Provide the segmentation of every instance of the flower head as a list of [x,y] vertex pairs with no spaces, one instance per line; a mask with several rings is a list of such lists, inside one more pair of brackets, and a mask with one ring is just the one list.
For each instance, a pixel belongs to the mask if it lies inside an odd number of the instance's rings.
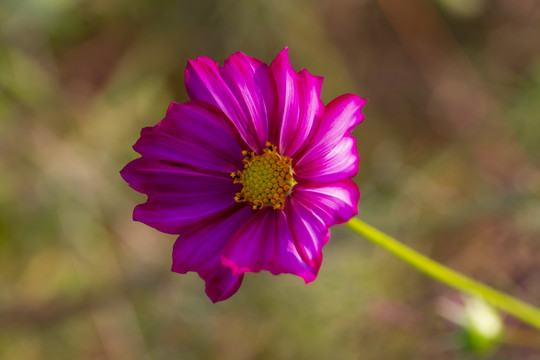
[[288,57],[288,49],[283,49],[269,66],[261,61],[239,52],[230,56],[222,67],[207,56],[188,61],[185,73],[186,89],[191,100],[183,104],[171,103],[164,119],[153,127],[144,128],[134,148],[142,156],[129,163],[121,172],[122,177],[136,190],[149,196],[146,202],[135,207],[134,218],[163,232],[179,235],[174,246],[172,270],[179,273],[196,272],[206,281],[206,293],[213,302],[227,299],[237,291],[245,273],[266,270],[273,274],[290,273],[302,277],[307,284],[316,278],[322,259],[322,248],[330,238],[329,227],[348,220],[357,213],[358,189],[351,179],[358,171],[358,157],[355,140],[350,134],[355,125],[363,120],[361,109],[366,101],[355,95],[343,95],[324,106],[320,99],[323,78],[311,75],[305,69],[297,73],[291,66]]

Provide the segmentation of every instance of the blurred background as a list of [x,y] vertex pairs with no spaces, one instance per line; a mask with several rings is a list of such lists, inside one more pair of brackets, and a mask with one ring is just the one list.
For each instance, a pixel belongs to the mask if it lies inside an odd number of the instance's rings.
[[[504,315],[498,316],[427,277],[341,226],[334,227],[318,280],[307,286],[297,277],[249,274],[235,297],[214,305],[204,294],[204,283],[196,274],[180,275],[170,272],[173,237],[131,220],[133,206],[146,200],[120,179],[119,170],[138,155],[131,149],[142,127],[154,125],[163,117],[170,101],[186,102],[183,71],[187,60],[204,54],[220,62],[238,50],[269,63],[282,48],[289,45],[292,65],[324,77],[323,102],[350,91],[370,100],[365,109],[366,120],[355,131],[362,163],[356,180],[362,192],[359,217],[440,262],[532,304],[540,305],[540,3],[536,0],[237,0],[184,1],[162,0],[0,0],[0,359],[536,359],[540,358],[540,332]],[[505,325],[503,334],[493,331],[499,319]],[[471,312],[478,320],[464,321]]]

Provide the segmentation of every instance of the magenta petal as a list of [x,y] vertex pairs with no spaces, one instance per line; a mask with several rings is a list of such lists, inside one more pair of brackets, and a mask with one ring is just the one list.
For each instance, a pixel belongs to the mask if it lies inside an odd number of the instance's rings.
[[256,150],[260,152],[269,138],[269,128],[268,121],[274,117],[275,99],[276,90],[269,67],[261,61],[247,56],[241,52],[237,52],[228,58],[220,69],[220,73],[241,107],[248,123],[252,124],[255,131],[254,135],[260,147]]
[[206,294],[214,303],[228,299],[237,292],[241,285],[245,274],[234,275],[230,268],[219,264],[209,272],[199,274],[201,278],[205,280],[206,286]]
[[347,221],[358,213],[358,203],[360,196],[357,185],[351,180],[346,179],[342,181],[325,185],[321,185],[311,184],[307,185],[297,184],[293,189],[292,198],[299,201],[309,209],[329,227],[338,224],[343,223]]
[[231,268],[234,274],[267,270],[276,275],[282,273],[290,273],[302,277],[307,284],[316,278],[317,270],[304,261],[296,248],[285,214],[282,210],[274,210],[267,207],[259,211],[237,230],[224,248],[221,260],[222,264]]
[[[254,95],[258,93],[268,96],[271,91],[269,79],[265,79],[265,65],[256,59],[250,58],[242,54],[238,54],[227,61],[227,67],[223,69],[226,79],[233,86],[231,89],[220,73],[219,65],[210,58],[200,57],[195,60],[189,60],[185,72],[185,81],[188,94],[192,100],[202,100],[219,108],[233,122],[245,143],[254,151],[258,151],[264,147],[264,139],[267,133],[267,118],[252,117],[252,115],[262,116],[270,106],[264,99],[255,100]],[[253,90],[254,86],[260,87]]]
[[298,154],[295,165],[295,171],[298,178],[323,183],[338,181],[350,178],[356,174],[357,170],[358,156],[355,139],[349,135],[355,126],[364,119],[360,109],[367,101],[355,95],[347,94],[337,98],[327,105],[323,116],[317,129],[313,134],[302,154]]
[[242,149],[238,144],[239,135],[233,126],[221,111],[211,105],[198,101],[192,101],[182,104],[171,103],[167,115],[157,126],[144,128],[141,132],[141,136],[133,148],[145,158],[171,163],[182,164],[201,169],[231,173],[243,167],[242,160]]
[[329,241],[330,233],[328,227],[322,219],[318,217],[316,213],[309,208],[312,203],[304,204],[300,198],[293,193],[287,199],[285,211],[297,251],[305,262],[318,271],[322,261],[322,248]]
[[228,175],[219,176],[207,173],[202,173],[194,169],[156,161],[152,159],[140,158],[129,163],[121,172],[122,177],[136,190],[148,195],[148,202],[136,206],[134,213],[134,219],[140,221],[161,231],[169,233],[177,234],[184,230],[185,226],[194,223],[224,210],[236,204],[234,195],[239,189],[238,184],[234,184]]
[[272,141],[277,141],[278,148],[284,156],[291,156],[303,145],[309,134],[312,128],[316,118],[322,114],[324,108],[320,99],[320,95],[322,84],[322,78],[313,76],[304,70],[297,74],[290,64],[288,52],[288,48],[284,48],[277,56],[270,66],[277,86],[278,112],[277,122],[271,124]]
[[296,178],[298,180],[304,179],[320,183],[330,183],[353,177],[357,174],[358,170],[359,157],[356,146],[356,139],[352,137],[344,137],[341,141],[337,143],[323,155],[309,162],[303,162],[295,166]]
[[249,207],[240,207],[224,215],[220,218],[201,222],[190,227],[176,240],[173,250],[173,260],[172,271],[180,273],[191,271],[197,272],[206,281],[206,293],[213,302],[225,300],[234,294],[241,284],[244,275],[234,275],[230,268],[221,265],[220,258],[223,248],[234,232],[248,219],[253,215],[253,210]]
[[301,145],[306,145],[306,141],[324,112],[324,105],[320,99],[323,81],[323,77],[312,76],[305,68],[297,74],[297,76],[300,105],[300,117],[298,123],[298,128],[296,136],[289,136],[289,141],[294,141],[294,146],[291,146],[291,151],[294,150],[296,152]]
[[216,265],[220,264],[220,258],[224,247],[236,230],[251,217],[252,217],[255,211],[249,206],[240,206],[225,214],[220,218],[209,221],[203,221],[188,228],[179,236],[174,245],[173,252],[173,263],[172,270],[181,273],[185,273],[189,271],[193,271],[205,273],[211,271]]

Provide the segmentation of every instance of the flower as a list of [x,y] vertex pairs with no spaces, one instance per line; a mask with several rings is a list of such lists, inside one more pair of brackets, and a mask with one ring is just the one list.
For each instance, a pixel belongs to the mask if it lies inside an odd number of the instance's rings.
[[353,94],[342,95],[325,106],[320,99],[323,78],[311,75],[306,69],[298,72],[291,68],[286,47],[277,56],[269,66],[261,61],[238,52],[230,56],[221,67],[207,56],[189,60],[185,72],[186,89],[191,100],[181,104],[171,103],[164,119],[153,127],[143,128],[134,148],[142,156],[130,162],[120,173],[132,188],[148,196],[146,203],[135,206],[133,218],[163,232],[180,235],[174,244],[172,271],[180,273],[197,272],[206,283],[206,293],[213,302],[225,300],[239,289],[245,273],[266,270],[274,274],[287,273],[299,275],[307,284],[316,278],[322,259],[322,249],[330,237],[329,227],[347,221],[357,213],[357,204],[360,196],[357,186],[351,179],[358,171],[358,156],[355,139],[350,135],[353,128],[364,119],[360,109],[367,101]]

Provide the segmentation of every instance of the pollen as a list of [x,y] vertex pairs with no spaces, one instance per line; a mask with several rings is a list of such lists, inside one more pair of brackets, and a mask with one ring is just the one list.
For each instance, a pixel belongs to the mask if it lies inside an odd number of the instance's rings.
[[286,197],[296,183],[293,177],[293,172],[290,158],[279,154],[276,150],[276,147],[269,142],[266,143],[267,148],[259,155],[252,152],[243,151],[244,159],[243,158],[244,170],[231,173],[234,183],[241,183],[243,186],[242,190],[236,194],[235,199],[238,202],[249,202],[253,207],[253,209],[261,209],[265,206],[270,206],[276,209],[283,209]]

